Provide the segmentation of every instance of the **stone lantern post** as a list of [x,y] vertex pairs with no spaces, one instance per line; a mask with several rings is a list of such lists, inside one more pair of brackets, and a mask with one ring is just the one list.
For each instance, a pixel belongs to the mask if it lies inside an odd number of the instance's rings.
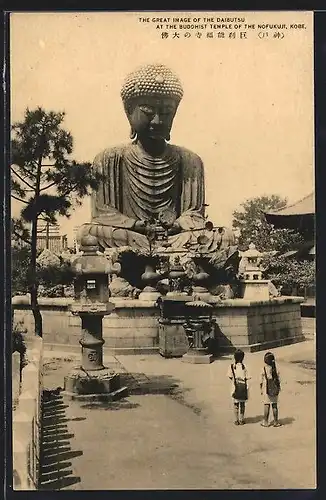
[[120,375],[103,365],[103,346],[104,342],[102,329],[103,317],[111,313],[114,308],[113,304],[109,302],[108,277],[111,271],[109,262],[105,256],[98,253],[97,239],[92,236],[87,236],[82,239],[80,250],[84,253],[74,261],[73,265],[76,275],[74,286],[75,290],[75,301],[70,307],[72,314],[81,316],[82,336],[79,342],[82,348],[81,357],[81,365],[74,368],[64,380],[65,394],[73,399],[110,400],[125,396],[128,392],[126,387],[121,387]]

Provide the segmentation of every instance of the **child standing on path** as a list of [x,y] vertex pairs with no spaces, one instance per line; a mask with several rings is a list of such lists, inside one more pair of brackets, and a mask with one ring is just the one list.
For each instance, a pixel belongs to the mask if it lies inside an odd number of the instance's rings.
[[273,424],[274,427],[278,427],[281,425],[278,419],[278,399],[281,387],[280,386],[280,376],[279,372],[276,367],[275,357],[272,352],[267,352],[264,357],[264,365],[261,374],[261,380],[260,385],[261,393],[263,397],[264,409],[264,419],[261,424],[264,428],[269,426],[268,419],[269,421],[270,406],[272,406],[272,410],[274,419]]
[[234,425],[242,425],[246,422],[244,421],[245,409],[245,405],[249,395],[247,381],[251,377],[249,377],[247,369],[243,363],[244,357],[244,353],[241,349],[237,349],[234,354],[234,363],[231,364],[228,370],[228,376],[231,381],[231,393],[234,403],[234,414],[235,418]]

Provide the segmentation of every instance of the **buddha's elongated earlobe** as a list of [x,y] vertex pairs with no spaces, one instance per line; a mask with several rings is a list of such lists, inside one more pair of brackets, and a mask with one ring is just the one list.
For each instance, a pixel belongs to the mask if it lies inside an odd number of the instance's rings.
[[132,140],[136,140],[137,138],[137,133],[131,126],[130,133],[130,139]]
[[166,141],[170,141],[170,133],[168,132],[166,136]]

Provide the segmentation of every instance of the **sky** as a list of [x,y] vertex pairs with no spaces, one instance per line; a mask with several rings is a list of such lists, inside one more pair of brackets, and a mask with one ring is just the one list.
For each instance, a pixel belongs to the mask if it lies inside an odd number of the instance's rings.
[[[48,111],[66,111],[64,126],[74,137],[73,157],[80,161],[92,161],[96,154],[108,147],[129,141],[129,126],[120,97],[120,87],[125,76],[140,65],[161,61],[177,73],[183,85],[184,93],[171,131],[171,143],[186,147],[201,156],[205,167],[207,214],[216,225],[232,226],[232,213],[243,201],[256,196],[278,194],[293,202],[309,194],[314,188],[313,54],[313,14],[309,12],[198,12],[157,12],[13,13],[10,20],[11,122],[22,120],[26,108],[44,107]],[[68,219],[60,220],[61,234],[67,234],[71,243],[73,227],[91,220],[89,198]],[[182,22],[171,28],[173,16],[191,20]],[[11,211],[16,215],[21,207],[14,202]],[[245,17],[244,21],[225,21],[236,17]],[[205,22],[206,18],[214,18],[214,22]],[[217,38],[220,32],[224,32],[224,38]],[[213,38],[206,35],[213,32]],[[146,17],[149,21],[139,20]]]

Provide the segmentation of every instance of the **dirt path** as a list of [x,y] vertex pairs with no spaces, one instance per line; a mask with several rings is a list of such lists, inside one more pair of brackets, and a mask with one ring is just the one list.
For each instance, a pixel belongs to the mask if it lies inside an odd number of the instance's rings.
[[[189,365],[177,359],[166,360],[157,356],[119,356],[110,360],[116,367],[129,373],[129,384],[134,381],[134,393],[124,400],[109,404],[91,404],[61,401],[64,408],[64,423],[69,440],[69,447],[57,457],[62,480],[55,483],[57,489],[250,489],[315,488],[315,374],[311,367],[311,346],[302,344],[302,347],[284,348],[277,352],[283,382],[280,400],[280,415],[283,425],[279,428],[264,428],[260,426],[262,408],[257,376],[263,354],[259,352],[245,357],[252,374],[246,426],[233,426],[232,404],[226,373],[230,360],[226,357],[209,365]],[[44,377],[47,388],[62,386],[63,377],[74,363],[53,361]],[[70,473],[65,476],[59,464],[69,459]],[[51,481],[46,487],[51,490]]]
[[275,482],[275,476],[266,459],[265,445],[257,446],[251,443],[250,455],[247,456],[248,448],[242,449],[241,442],[247,442],[247,437],[243,429],[228,426],[227,431],[217,424],[213,425],[189,408],[164,395],[129,396],[128,400],[109,405],[102,405],[93,406],[70,403],[66,413],[69,422],[67,427],[75,434],[70,443],[75,450],[82,448],[82,455],[74,457],[73,465],[76,475],[83,478],[79,487],[87,490],[102,489],[240,489],[294,487],[296,482],[283,484],[279,476]]

